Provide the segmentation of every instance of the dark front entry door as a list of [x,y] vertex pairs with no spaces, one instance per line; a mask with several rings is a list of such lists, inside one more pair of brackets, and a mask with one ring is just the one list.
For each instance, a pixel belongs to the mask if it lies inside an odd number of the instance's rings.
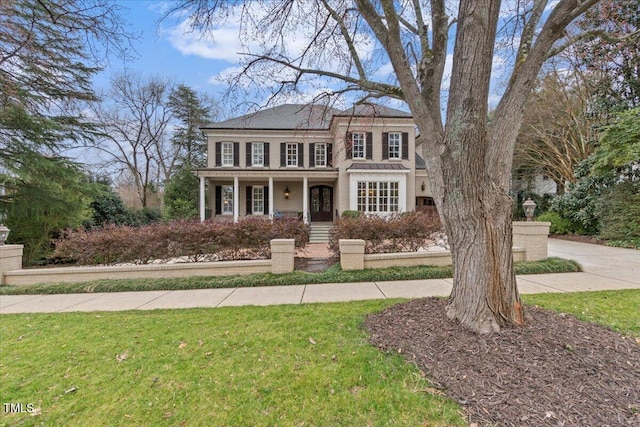
[[314,222],[333,221],[333,188],[328,186],[314,186],[310,188],[310,203],[311,221]]

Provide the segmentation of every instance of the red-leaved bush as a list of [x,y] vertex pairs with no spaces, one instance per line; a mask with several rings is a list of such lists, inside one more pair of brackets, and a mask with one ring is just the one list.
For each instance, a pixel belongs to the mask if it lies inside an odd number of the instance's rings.
[[430,242],[432,234],[441,231],[442,227],[438,216],[424,212],[409,212],[386,217],[371,215],[362,215],[355,217],[344,216],[335,221],[329,235],[329,249],[335,256],[339,256],[339,239],[365,239],[365,253],[411,252],[416,251]]
[[56,248],[53,256],[63,261],[86,265],[122,263],[146,264],[153,261],[161,262],[176,258],[183,258],[189,261],[254,259],[270,257],[270,240],[277,238],[294,238],[296,247],[305,247],[309,238],[309,227],[295,218],[279,218],[272,221],[262,218],[248,217],[236,223],[207,221],[203,222],[182,220],[165,223],[155,223],[139,227],[119,226],[110,226],[100,229],[84,230],[86,229],[68,230],[61,239],[54,241]]

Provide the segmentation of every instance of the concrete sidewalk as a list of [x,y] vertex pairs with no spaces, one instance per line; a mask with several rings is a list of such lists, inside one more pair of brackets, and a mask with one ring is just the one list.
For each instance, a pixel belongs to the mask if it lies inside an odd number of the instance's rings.
[[[0,313],[11,313],[97,311],[146,310],[169,308],[220,307],[229,306],[293,304],[348,301],[393,298],[415,298],[433,296],[448,296],[452,287],[452,279],[320,284],[311,285],[218,289],[77,294],[53,295],[32,295],[0,296]],[[549,256],[553,256],[576,260],[583,266],[584,272],[578,273],[523,275],[517,277],[519,289],[522,294],[553,292],[568,292],[640,288],[640,251],[549,239]]]

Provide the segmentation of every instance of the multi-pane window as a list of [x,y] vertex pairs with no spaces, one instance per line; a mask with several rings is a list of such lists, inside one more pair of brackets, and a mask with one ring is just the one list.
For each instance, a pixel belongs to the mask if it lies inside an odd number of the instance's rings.
[[221,145],[221,162],[223,166],[234,166],[234,144],[231,142],[223,142]]
[[222,214],[233,214],[233,186],[229,185],[222,187]]
[[365,182],[358,182],[357,185],[357,210],[360,211],[366,211],[367,209],[367,183]]
[[389,212],[397,212],[399,209],[399,186],[398,182],[389,182]]
[[364,159],[366,156],[365,133],[354,132],[352,135],[352,159]]
[[375,181],[361,181],[357,183],[357,210],[365,212],[398,212],[399,208],[399,183],[392,181],[388,182],[384,181],[379,182]]
[[286,146],[286,166],[298,166],[298,144],[296,143],[287,143]]
[[388,133],[388,159],[401,159],[401,133]]
[[315,146],[315,166],[318,167],[323,167],[327,165],[327,151],[326,144],[320,143],[316,143]]
[[253,143],[251,144],[252,156],[252,166],[263,166],[264,164],[264,144],[262,143]]
[[264,187],[260,186],[254,186],[252,189],[252,214],[264,214]]

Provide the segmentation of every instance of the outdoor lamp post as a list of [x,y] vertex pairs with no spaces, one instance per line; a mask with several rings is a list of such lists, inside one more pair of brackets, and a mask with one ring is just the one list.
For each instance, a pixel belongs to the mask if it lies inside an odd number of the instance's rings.
[[536,206],[536,203],[529,198],[523,203],[523,206],[527,222],[528,221],[533,221],[533,217]]
[[4,245],[8,237],[10,230],[10,229],[0,223],[0,245]]

